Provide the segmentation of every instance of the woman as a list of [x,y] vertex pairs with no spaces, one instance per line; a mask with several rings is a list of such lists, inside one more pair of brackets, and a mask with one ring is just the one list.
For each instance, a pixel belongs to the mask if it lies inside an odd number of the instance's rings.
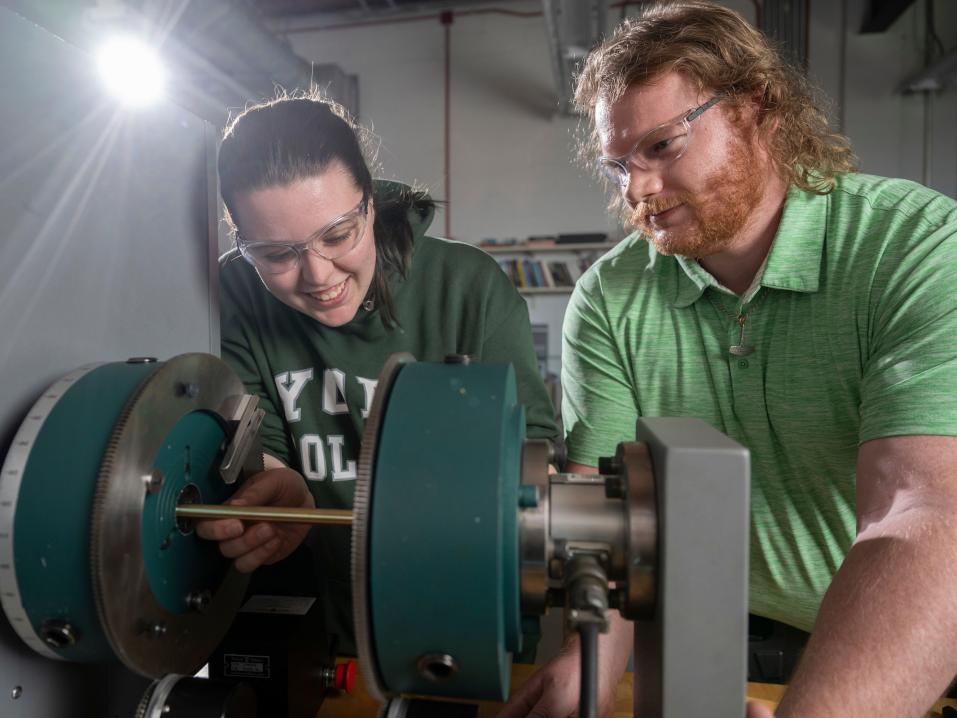
[[[221,193],[236,236],[236,248],[221,258],[222,318],[222,353],[266,411],[261,433],[267,470],[244,482],[232,504],[351,508],[362,427],[372,401],[376,380],[388,355],[406,351],[423,361],[441,361],[448,353],[467,354],[479,361],[510,362],[515,366],[520,401],[525,405],[529,438],[557,438],[552,406],[537,370],[526,305],[495,261],[473,246],[426,236],[436,205],[425,194],[396,183],[372,180],[355,128],[337,105],[311,97],[276,100],[244,111],[228,127],[218,156]],[[306,526],[221,520],[202,522],[199,535],[220,541],[221,550],[243,572],[287,557],[305,539]],[[325,526],[315,533],[331,630],[339,633],[346,652],[352,644],[348,530]]]

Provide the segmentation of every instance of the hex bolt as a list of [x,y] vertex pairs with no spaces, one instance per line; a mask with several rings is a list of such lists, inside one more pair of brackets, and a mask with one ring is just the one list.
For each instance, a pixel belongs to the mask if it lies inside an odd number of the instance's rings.
[[547,461],[560,469],[565,466],[567,459],[567,452],[564,442],[556,442],[548,441],[548,454]]
[[12,700],[16,700],[20,698],[22,694],[22,687],[18,685],[13,687],[10,694]]
[[605,477],[605,496],[609,499],[619,499],[624,498],[625,493],[624,486],[624,482],[620,476],[614,475],[609,475]]
[[598,463],[599,473],[603,475],[617,475],[622,473],[623,467],[621,461],[616,457],[600,457]]

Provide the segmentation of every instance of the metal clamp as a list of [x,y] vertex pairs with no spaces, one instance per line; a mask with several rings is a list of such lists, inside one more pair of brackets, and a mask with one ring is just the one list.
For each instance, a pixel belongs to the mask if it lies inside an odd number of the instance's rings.
[[257,407],[259,397],[245,394],[227,398],[220,413],[225,420],[232,433],[232,437],[226,448],[220,468],[220,475],[226,484],[233,484],[239,476],[249,451],[255,443],[265,412]]

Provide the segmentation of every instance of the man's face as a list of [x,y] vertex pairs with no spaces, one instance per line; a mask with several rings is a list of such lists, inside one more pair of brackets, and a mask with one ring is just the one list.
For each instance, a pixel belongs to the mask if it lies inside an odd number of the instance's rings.
[[[629,182],[621,191],[630,211],[624,220],[644,233],[662,254],[701,258],[729,249],[762,198],[766,177],[754,131],[754,116],[743,113],[740,121],[734,124],[720,102],[691,122],[691,138],[686,150],[678,159],[666,166],[647,170],[628,160]],[[596,106],[596,125],[603,155],[618,157],[629,152],[646,133],[664,123],[680,119],[712,97],[708,93],[701,94],[684,76],[671,72],[648,84],[631,86],[616,103],[600,100]]]

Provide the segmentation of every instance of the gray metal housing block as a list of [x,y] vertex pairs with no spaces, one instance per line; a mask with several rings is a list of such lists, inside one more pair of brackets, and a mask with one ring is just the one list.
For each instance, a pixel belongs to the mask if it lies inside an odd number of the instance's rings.
[[747,639],[750,459],[748,450],[702,420],[689,418],[645,418],[638,420],[636,436],[650,448],[656,485],[658,516],[658,593],[655,619],[635,623],[635,716],[739,718],[745,714]]

